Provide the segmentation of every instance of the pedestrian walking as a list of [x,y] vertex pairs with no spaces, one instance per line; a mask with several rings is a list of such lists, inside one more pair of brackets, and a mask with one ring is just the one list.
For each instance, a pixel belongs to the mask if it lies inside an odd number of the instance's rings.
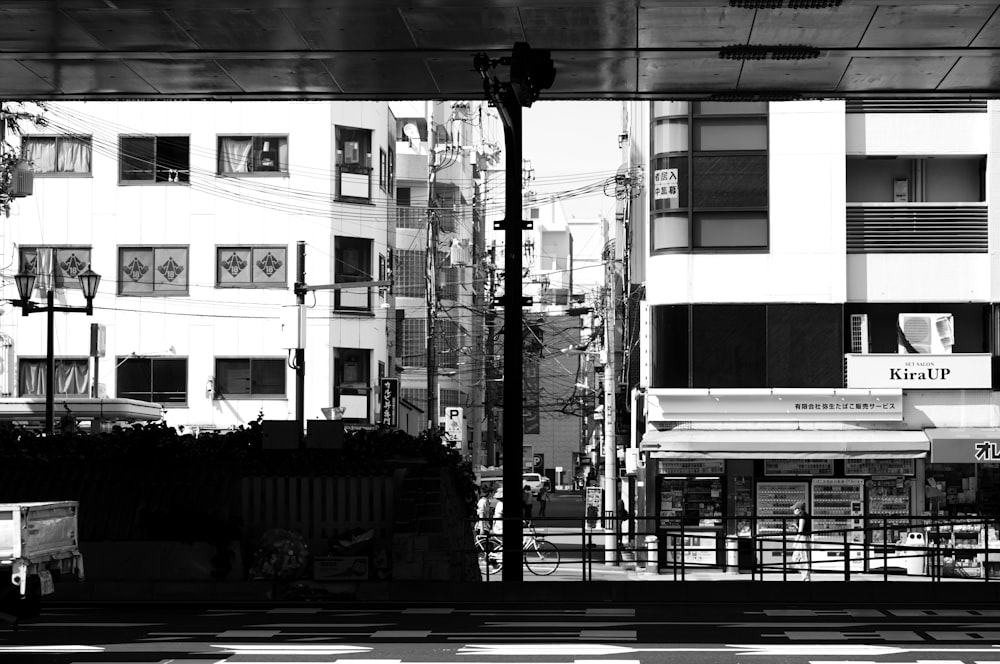
[[540,488],[538,493],[537,500],[539,504],[538,515],[540,517],[546,517],[546,512],[547,504],[549,501],[549,495],[546,486],[543,484]]
[[794,544],[793,563],[800,564],[801,581],[811,581],[811,549],[812,531],[811,516],[808,512],[804,501],[798,501],[792,505],[793,514],[797,517]]
[[475,530],[477,535],[485,536],[490,533],[492,526],[492,517],[494,505],[493,500],[493,491],[485,487],[481,489],[481,496],[477,503],[476,510],[477,520]]
[[532,517],[532,510],[533,506],[532,504],[533,494],[529,485],[524,485],[522,492],[522,518],[527,521],[530,521]]

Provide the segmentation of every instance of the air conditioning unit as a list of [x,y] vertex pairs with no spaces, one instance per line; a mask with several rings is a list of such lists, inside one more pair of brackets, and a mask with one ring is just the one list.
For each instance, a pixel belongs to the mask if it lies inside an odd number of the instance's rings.
[[951,353],[954,340],[953,314],[899,314],[897,324],[898,353],[903,354],[909,353],[944,354]]
[[869,341],[868,318],[867,314],[862,313],[860,314],[851,314],[850,320],[851,348],[851,353],[869,353],[870,339]]

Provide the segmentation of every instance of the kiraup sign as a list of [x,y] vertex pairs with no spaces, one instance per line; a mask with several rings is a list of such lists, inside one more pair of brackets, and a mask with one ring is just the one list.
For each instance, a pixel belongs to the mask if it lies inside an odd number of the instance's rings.
[[991,375],[990,354],[847,354],[847,383],[849,388],[958,389],[991,389]]

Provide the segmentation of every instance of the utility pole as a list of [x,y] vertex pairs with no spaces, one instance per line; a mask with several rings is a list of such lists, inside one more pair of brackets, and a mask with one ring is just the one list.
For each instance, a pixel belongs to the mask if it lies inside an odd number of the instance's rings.
[[435,198],[436,162],[434,143],[435,134],[433,124],[433,102],[426,101],[428,165],[428,181],[426,249],[426,333],[427,409],[427,429],[434,429],[438,426],[437,377],[437,361],[435,337],[438,301],[437,284],[437,267],[438,223]]
[[[520,175],[522,152],[522,106],[529,107],[543,89],[551,87],[556,73],[549,52],[531,49],[527,43],[516,42],[510,57],[493,60],[483,53],[474,56],[474,67],[482,76],[485,95],[498,110],[503,124],[506,150],[505,167],[505,215],[503,221],[495,225],[495,230],[503,230],[505,243],[504,334],[503,482],[509,506],[517,503],[521,483],[523,432],[521,401],[523,371],[522,366],[523,352],[521,334],[524,300],[522,296],[522,232],[531,225],[523,220]],[[503,583],[518,584],[523,583],[522,548],[523,523],[516,509],[508,509],[503,517]],[[500,81],[492,72],[497,65],[509,65],[510,82]]]
[[306,253],[306,245],[304,241],[297,241],[296,279],[295,288],[298,322],[298,331],[293,363],[296,375],[295,382],[296,399],[295,410],[296,433],[301,449],[305,444],[304,430],[305,424],[304,410],[305,376],[305,336],[306,332],[305,319],[305,299],[306,291],[305,287],[306,271],[305,267]]
[[358,282],[346,282],[316,285],[306,285],[305,277],[306,242],[297,241],[297,263],[296,280],[293,289],[296,296],[298,320],[296,346],[294,355],[293,366],[296,372],[295,399],[295,424],[300,448],[305,447],[305,419],[304,415],[305,375],[306,316],[305,296],[308,292],[322,290],[344,290],[392,287],[392,280],[382,280]]
[[485,370],[484,375],[486,382],[484,393],[484,409],[486,417],[486,451],[484,465],[491,466],[496,463],[496,453],[495,449],[496,433],[493,397],[497,378],[496,373],[495,350],[496,326],[496,315],[493,309],[496,290],[495,270],[496,250],[496,244],[494,240],[489,251],[490,261],[487,267],[488,293],[485,299]]
[[606,528],[605,543],[605,564],[615,565],[617,561],[617,542],[616,533],[618,526],[617,506],[618,502],[616,426],[616,394],[615,339],[617,285],[616,280],[617,275],[615,255],[611,245],[608,219],[603,219],[602,223],[603,255],[605,263],[605,293],[604,330],[605,334],[604,401],[604,511],[613,518],[611,529]]

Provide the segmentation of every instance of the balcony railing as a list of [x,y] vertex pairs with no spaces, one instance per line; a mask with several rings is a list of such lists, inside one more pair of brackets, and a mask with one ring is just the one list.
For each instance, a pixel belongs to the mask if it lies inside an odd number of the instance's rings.
[[964,204],[879,204],[868,203],[846,206],[847,230],[847,253],[986,253],[988,249],[988,209],[986,203]]

